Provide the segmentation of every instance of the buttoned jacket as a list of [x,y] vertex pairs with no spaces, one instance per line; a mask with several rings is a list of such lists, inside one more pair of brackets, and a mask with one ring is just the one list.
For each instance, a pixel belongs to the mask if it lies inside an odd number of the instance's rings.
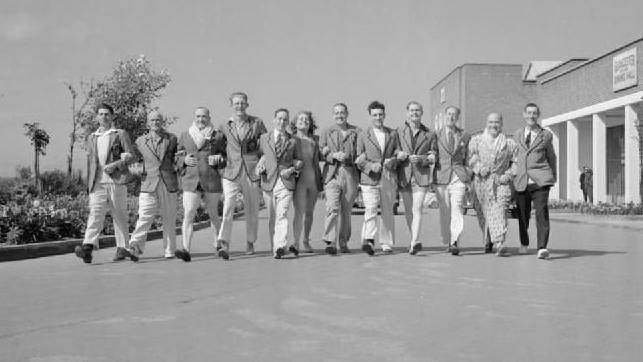
[[515,177],[513,181],[515,189],[520,192],[526,190],[530,178],[540,187],[555,185],[557,179],[556,175],[557,159],[552,142],[553,136],[551,132],[539,126],[536,137],[531,141],[528,147],[526,143],[525,128],[520,128],[515,132],[514,137],[518,145],[514,162],[513,164]]
[[178,191],[178,179],[176,169],[175,160],[178,144],[177,137],[173,134],[166,132],[162,132],[157,140],[150,132],[138,138],[135,143],[140,154],[143,165],[143,172],[141,176],[141,192],[155,192],[160,181],[163,182],[168,192],[172,193]]
[[470,139],[470,135],[462,129],[456,127],[454,131],[454,149],[450,148],[447,133],[446,126],[438,131],[437,136],[438,142],[438,161],[436,165],[436,184],[443,185],[449,184],[452,180],[454,172],[462,183],[469,183],[473,174],[468,164],[468,146]]
[[418,185],[425,187],[429,186],[433,183],[435,176],[435,162],[429,162],[428,156],[433,154],[437,161],[438,153],[437,134],[422,124],[421,124],[416,136],[413,135],[413,130],[407,121],[403,126],[398,128],[397,132],[399,139],[399,149],[409,155],[414,155],[423,156],[422,160],[414,165],[408,158],[398,164],[398,183],[401,188],[406,188],[410,186],[413,177]]

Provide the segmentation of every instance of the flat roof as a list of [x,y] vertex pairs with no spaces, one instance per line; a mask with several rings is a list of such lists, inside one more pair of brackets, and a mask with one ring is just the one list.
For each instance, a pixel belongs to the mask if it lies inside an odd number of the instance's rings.
[[437,82],[432,86],[431,85],[430,90],[432,90],[435,88],[452,74],[456,71],[466,66],[499,66],[510,67],[508,66],[515,67],[519,67],[523,68],[521,64],[517,64],[497,63],[464,63],[455,68],[446,75],[444,76]]

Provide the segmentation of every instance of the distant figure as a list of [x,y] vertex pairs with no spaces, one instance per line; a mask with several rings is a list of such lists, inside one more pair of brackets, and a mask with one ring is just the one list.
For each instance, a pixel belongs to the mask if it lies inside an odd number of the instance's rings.
[[593,203],[593,172],[591,168],[584,166],[583,171],[580,176],[579,183],[580,181],[580,187],[583,193],[583,198],[584,202],[588,202]]
[[75,255],[88,264],[92,262],[92,251],[99,248],[99,242],[98,238],[103,228],[106,214],[109,210],[113,220],[117,248],[113,261],[119,261],[128,257],[133,261],[137,261],[138,257],[130,253],[127,248],[128,238],[127,191],[126,183],[132,180],[128,165],[135,161],[135,157],[138,153],[127,132],[121,129],[115,128],[113,123],[114,111],[110,105],[100,104],[96,109],[96,119],[99,124],[99,128],[87,137],[86,148],[88,152],[88,173],[89,213],[83,244],[75,248]]

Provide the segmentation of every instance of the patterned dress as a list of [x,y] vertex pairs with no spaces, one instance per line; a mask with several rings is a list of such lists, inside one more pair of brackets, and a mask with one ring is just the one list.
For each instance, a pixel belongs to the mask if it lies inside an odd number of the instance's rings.
[[[512,167],[513,158],[517,148],[515,141],[501,134],[494,138],[485,132],[475,136],[471,140],[469,146],[469,164],[475,175],[472,184],[479,204],[477,208],[479,221],[485,242],[504,243],[507,230],[507,222],[506,211],[511,199],[511,184],[513,176]],[[482,177],[479,172],[485,167],[489,170],[489,174]],[[500,181],[503,175],[507,176],[505,182]]]

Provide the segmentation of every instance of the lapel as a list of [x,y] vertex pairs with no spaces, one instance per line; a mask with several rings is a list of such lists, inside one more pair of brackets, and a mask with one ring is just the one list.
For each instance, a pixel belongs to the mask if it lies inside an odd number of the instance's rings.
[[235,122],[231,119],[229,119],[228,122],[227,127],[228,125],[229,132],[237,142],[240,146],[242,142],[239,137],[239,136]]
[[402,134],[402,139],[407,147],[411,152],[415,151],[413,146],[412,143],[413,133],[411,128],[407,121],[406,123],[405,121],[405,127]]
[[156,150],[156,148],[153,141],[150,133],[148,133],[145,137],[145,144],[146,146],[155,157],[160,160],[161,159],[157,153]]
[[[367,137],[374,147],[379,153],[379,157],[383,159],[384,150],[380,148],[379,144],[374,133],[373,127],[369,127],[367,133]],[[386,143],[385,141],[385,145],[386,147]]]
[[335,128],[331,129],[330,133],[329,133],[327,141],[329,142],[331,146],[331,150],[340,150],[339,145],[336,140],[341,140],[341,131],[335,127]]
[[248,121],[248,127],[247,131],[244,136],[244,138],[240,141],[244,142],[252,135],[254,134],[255,127],[256,123],[254,118],[250,118],[249,116]]
[[440,143],[441,143],[443,147],[449,155],[453,156],[455,152],[449,148],[447,137],[446,127],[444,127],[440,129],[438,139]]
[[93,154],[96,162],[97,164],[99,163],[99,159],[97,147],[97,137],[96,135],[92,133],[90,136],[90,154]]
[[539,131],[537,136],[532,140],[530,144],[529,151],[533,150],[535,147],[543,141],[543,137],[544,131],[541,127],[539,127]]
[[162,136],[160,145],[159,146],[159,160],[163,160],[167,149],[169,145],[169,138],[165,132]]

